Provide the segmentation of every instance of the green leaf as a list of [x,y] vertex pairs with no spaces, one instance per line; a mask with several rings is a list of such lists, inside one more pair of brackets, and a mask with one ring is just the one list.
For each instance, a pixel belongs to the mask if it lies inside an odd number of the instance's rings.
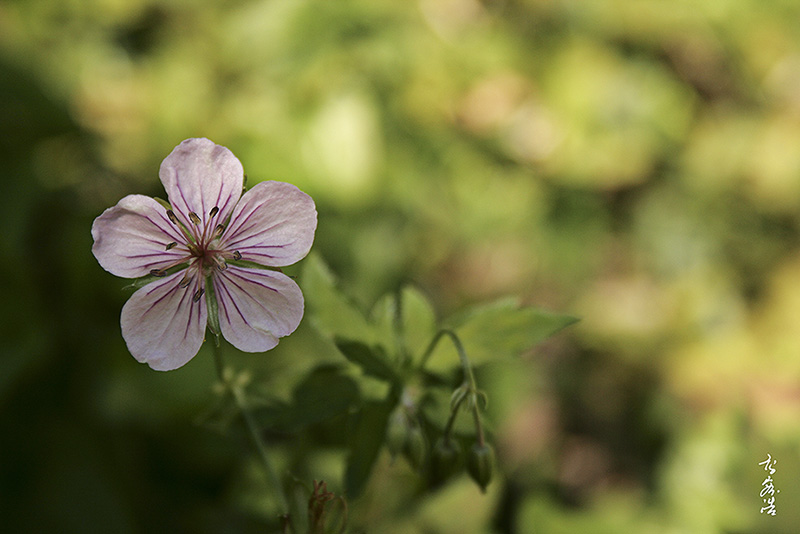
[[346,358],[360,367],[365,374],[377,378],[393,383],[400,383],[398,374],[391,362],[389,361],[385,352],[380,346],[371,346],[360,342],[337,338],[335,341],[337,347]]
[[[461,339],[471,363],[477,365],[497,358],[514,357],[531,348],[566,327],[577,322],[577,318],[530,307],[520,307],[515,299],[502,299],[492,303],[474,308],[461,316],[451,319],[448,323]],[[435,351],[432,360],[449,360],[457,365],[457,357],[448,344],[441,342]]]
[[315,326],[328,335],[346,339],[358,340],[372,344],[376,338],[374,330],[360,311],[347,300],[337,288],[332,274],[317,254],[310,254],[305,261],[302,276],[302,286],[304,295],[310,310]]
[[386,400],[374,402],[367,402],[354,418],[347,463],[345,474],[345,488],[349,498],[357,498],[363,491],[382,447],[388,419],[390,414],[397,402],[396,395],[391,395]]
[[360,402],[359,388],[353,379],[345,375],[336,366],[324,365],[313,370],[293,389],[291,403],[272,403],[254,409],[255,415],[260,425],[275,430],[291,432],[319,423],[327,421],[348,411]]
[[[420,356],[427,346],[436,331],[436,318],[433,308],[428,299],[423,293],[413,286],[406,286],[397,293],[384,295],[374,306],[371,315],[372,320],[381,341],[384,346],[393,348],[397,355],[398,349],[403,351],[412,358]],[[399,314],[401,318],[399,329],[401,336],[402,347],[398,347],[395,332],[395,324],[399,299]]]
[[358,386],[352,378],[343,374],[338,368],[327,365],[316,368],[301,382],[294,388],[292,397],[297,419],[300,423],[307,425],[327,420],[339,414],[349,411],[360,399]]

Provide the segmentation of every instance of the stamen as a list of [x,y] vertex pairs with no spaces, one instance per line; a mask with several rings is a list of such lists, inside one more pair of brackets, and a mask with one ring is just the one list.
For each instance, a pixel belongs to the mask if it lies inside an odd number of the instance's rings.
[[201,220],[197,214],[193,212],[189,212],[188,216],[191,222],[196,225],[200,224]]
[[219,212],[219,208],[216,206],[212,208],[210,212],[210,217],[212,218]]
[[198,302],[204,293],[204,289],[202,288],[195,292],[192,298],[193,302]]
[[149,273],[153,276],[159,277],[163,277],[167,274],[165,270],[159,269],[152,269]]
[[169,250],[177,246],[177,242],[172,242],[166,245],[166,250]]
[[215,227],[214,235],[213,233],[213,238],[217,238],[221,236],[225,229],[225,225],[219,224]]
[[237,261],[240,260],[241,260],[242,256],[240,252],[238,251],[234,251],[233,254],[233,259]]
[[190,276],[186,274],[179,283],[179,287],[184,288],[188,287],[193,280],[194,276]]
[[215,255],[213,258],[216,267],[218,271],[223,271],[227,269],[227,264],[223,258]]
[[169,219],[173,224],[178,224],[178,220],[175,214],[172,210],[167,210],[166,212]]

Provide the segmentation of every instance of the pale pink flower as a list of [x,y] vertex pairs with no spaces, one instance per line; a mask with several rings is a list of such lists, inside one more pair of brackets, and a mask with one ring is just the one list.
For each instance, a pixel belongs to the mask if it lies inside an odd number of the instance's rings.
[[279,338],[294,332],[303,317],[304,301],[300,289],[292,279],[278,271],[265,268],[291,265],[306,256],[312,244],[318,219],[313,199],[293,185],[274,181],[261,182],[243,193],[243,167],[237,158],[226,148],[205,139],[188,139],[175,148],[162,163],[158,174],[166,190],[171,208],[150,197],[129,194],[93,221],[93,252],[103,269],[123,278],[153,277],[150,282],[136,290],[124,306],[121,315],[122,334],[133,357],[157,370],[171,370],[182,366],[197,354],[204,340],[207,325],[216,329],[214,314],[217,308],[219,333],[240,351],[263,352],[276,346]]

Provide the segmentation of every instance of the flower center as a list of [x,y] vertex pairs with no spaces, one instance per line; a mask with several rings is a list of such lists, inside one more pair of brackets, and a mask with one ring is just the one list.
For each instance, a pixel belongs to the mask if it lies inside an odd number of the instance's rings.
[[197,265],[197,269],[202,273],[204,277],[216,271],[221,271],[227,268],[226,260],[237,260],[241,258],[241,254],[237,251],[227,251],[215,247],[225,229],[225,225],[221,223],[214,225],[215,217],[220,209],[216,206],[210,210],[209,215],[201,229],[202,220],[195,212],[189,212],[188,217],[194,227],[192,232],[186,232],[187,242],[187,247],[193,263]]
[[[174,212],[169,208],[166,213],[169,219],[184,237],[184,243],[179,243],[174,241],[165,245],[165,250],[170,250],[179,246],[185,246],[188,255],[175,262],[175,264],[162,269],[153,269],[150,274],[156,276],[166,276],[168,268],[188,261],[189,265],[183,277],[179,283],[179,287],[186,288],[194,281],[195,277],[199,275],[202,280],[215,273],[227,269],[227,260],[239,260],[243,256],[237,251],[231,251],[215,248],[225,229],[225,225],[221,223],[214,225],[215,218],[220,209],[216,206],[210,210],[209,215],[204,224],[200,217],[194,212],[188,213],[188,218],[192,225],[188,228],[180,222]],[[193,294],[193,300],[197,303],[204,293],[201,281],[201,287]]]

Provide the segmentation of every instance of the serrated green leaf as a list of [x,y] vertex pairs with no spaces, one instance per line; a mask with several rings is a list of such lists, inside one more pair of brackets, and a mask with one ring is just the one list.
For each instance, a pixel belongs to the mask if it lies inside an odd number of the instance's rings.
[[361,342],[337,338],[335,341],[337,347],[344,356],[350,361],[358,365],[366,375],[372,376],[393,383],[399,383],[398,373],[393,365],[389,360],[384,350],[379,346],[371,346]]
[[[450,327],[456,332],[465,347],[470,363],[477,365],[498,358],[515,357],[568,326],[577,322],[577,318],[530,307],[520,307],[515,299],[504,299],[480,306],[447,322]],[[440,368],[443,360],[451,360],[455,366],[458,361],[454,350],[443,341],[433,354],[432,361],[436,362],[435,368]]]
[[302,277],[302,286],[306,302],[309,307],[314,324],[327,335],[371,343],[375,341],[375,332],[362,313],[346,299],[337,288],[332,274],[317,254],[311,254],[305,259]]

